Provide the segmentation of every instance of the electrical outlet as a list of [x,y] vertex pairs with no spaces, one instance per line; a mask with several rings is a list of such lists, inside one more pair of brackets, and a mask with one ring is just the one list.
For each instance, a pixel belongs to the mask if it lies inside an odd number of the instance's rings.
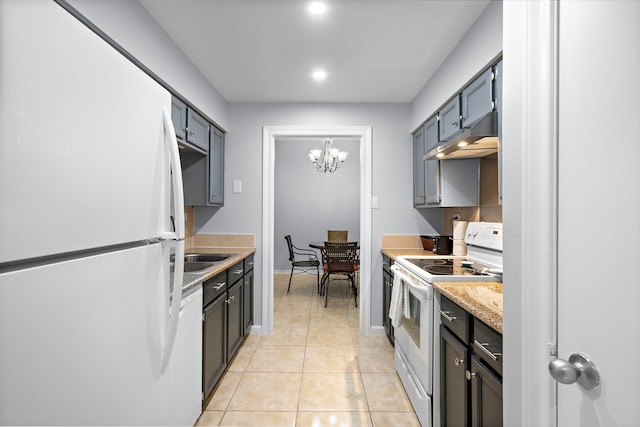
[[452,220],[461,220],[461,214],[459,213],[454,213],[452,216]]

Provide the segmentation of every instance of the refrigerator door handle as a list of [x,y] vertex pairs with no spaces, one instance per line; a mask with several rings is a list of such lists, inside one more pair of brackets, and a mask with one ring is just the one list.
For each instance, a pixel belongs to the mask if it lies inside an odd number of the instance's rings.
[[164,256],[164,251],[175,248],[174,269],[171,298],[170,299],[168,322],[164,323],[166,326],[162,343],[161,358],[161,374],[165,373],[171,356],[178,326],[182,296],[183,277],[184,267],[184,241],[176,240],[167,240],[161,242],[163,249],[163,260],[170,258]]
[[[169,154],[171,169],[170,175],[173,194],[173,212],[175,216],[174,220],[175,234],[177,239],[182,239],[185,237],[184,216],[184,199],[182,173],[178,145],[175,130],[171,119],[171,115],[168,109],[164,106],[163,111],[163,116],[165,139],[165,148]],[[162,233],[164,238],[167,233]]]

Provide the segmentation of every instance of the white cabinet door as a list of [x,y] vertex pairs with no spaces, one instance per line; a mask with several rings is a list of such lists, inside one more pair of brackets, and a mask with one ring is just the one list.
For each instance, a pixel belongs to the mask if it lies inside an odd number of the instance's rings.
[[640,148],[637,135],[629,132],[629,125],[640,122],[640,2],[617,1],[607,2],[566,2],[559,4],[559,172],[558,321],[558,357],[567,360],[572,353],[586,353],[598,368],[601,378],[601,387],[588,392],[577,384],[558,384],[558,426],[637,426],[640,419],[636,367],[640,353],[640,318],[638,314],[640,291],[637,269],[640,258]]

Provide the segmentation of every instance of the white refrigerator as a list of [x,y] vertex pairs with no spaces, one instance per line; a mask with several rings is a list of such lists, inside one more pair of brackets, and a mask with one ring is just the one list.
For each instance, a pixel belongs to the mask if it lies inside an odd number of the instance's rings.
[[[200,412],[200,368],[172,361],[174,342],[185,343],[185,337],[176,337],[180,315],[184,245],[184,211],[178,150],[170,117],[171,94],[52,0],[1,0],[0,5],[0,425],[193,425]],[[175,384],[187,384],[188,392],[173,390]],[[193,344],[193,363],[197,363],[197,343]],[[171,266],[171,257],[175,258],[175,274]]]

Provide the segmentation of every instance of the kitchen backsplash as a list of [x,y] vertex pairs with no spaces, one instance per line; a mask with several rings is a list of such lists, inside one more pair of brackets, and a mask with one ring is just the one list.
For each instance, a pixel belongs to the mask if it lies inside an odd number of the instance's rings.
[[193,206],[185,206],[184,212],[185,214],[185,248],[190,248],[194,246],[194,235],[195,223],[194,212],[195,210]]
[[195,228],[194,207],[190,206],[185,206],[185,250],[191,250],[198,247],[232,248],[255,248],[255,234],[195,234]]

